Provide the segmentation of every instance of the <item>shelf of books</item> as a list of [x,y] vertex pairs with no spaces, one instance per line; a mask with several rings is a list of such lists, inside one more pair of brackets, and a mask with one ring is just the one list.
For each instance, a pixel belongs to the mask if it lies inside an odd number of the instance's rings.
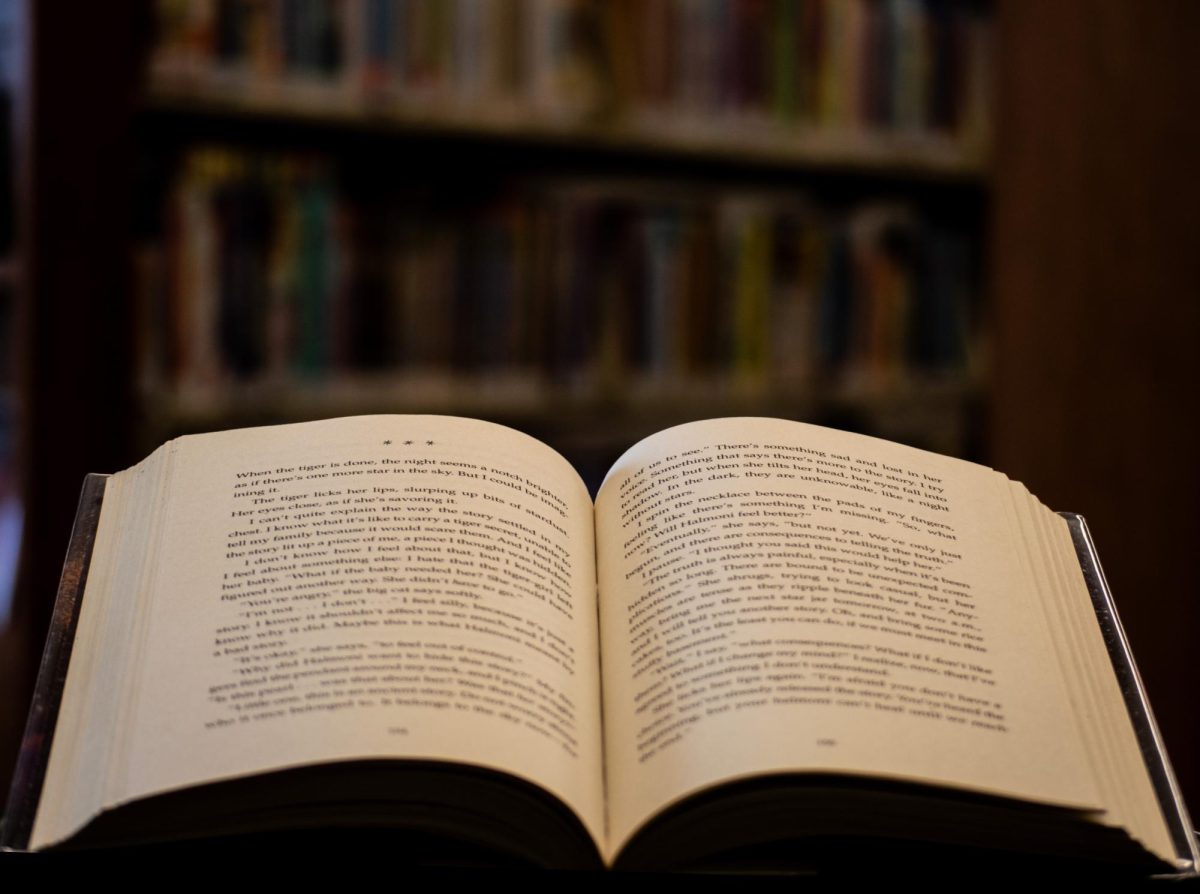
[[299,418],[359,411],[428,411],[512,419],[593,417],[592,428],[611,425],[610,411],[647,415],[657,421],[675,414],[822,411],[836,407],[876,414],[890,405],[969,400],[978,379],[974,250],[969,238],[902,203],[869,203],[835,209],[777,191],[597,180],[506,182],[493,194],[450,195],[435,186],[410,188],[401,195],[355,196],[328,159],[209,148],[190,150],[163,208],[163,241],[141,252],[143,387],[158,419],[201,426],[224,419]]
[[975,179],[984,175],[987,161],[991,70],[989,18],[976,3],[911,0],[729,0],[725,2],[538,0],[488,3],[475,0],[347,0],[343,2],[219,3],[161,2],[158,37],[151,62],[149,102],[152,107],[449,134],[462,134],[683,156]]
[[[989,135],[990,27],[986,4],[900,0],[729,2],[546,0],[507,3],[374,0],[203,3],[160,2],[145,104],[172,133],[180,115],[202,123],[171,145],[139,259],[141,376],[148,447],[182,431],[370,412],[430,412],[489,418],[537,432],[556,444],[596,451],[702,415],[774,415],[837,424],[951,453],[968,453],[968,419],[983,388],[979,207],[947,215],[895,183],[928,181],[985,186]],[[622,162],[593,169],[581,158],[546,169],[490,161],[486,147],[512,144],[620,152]],[[316,122],[323,139],[244,140],[240,120],[264,127]],[[421,137],[424,155],[466,137],[472,152],[423,166],[407,149],[408,137]],[[719,177],[708,168],[664,176],[674,160],[719,163]],[[811,179],[861,183],[833,199]]]

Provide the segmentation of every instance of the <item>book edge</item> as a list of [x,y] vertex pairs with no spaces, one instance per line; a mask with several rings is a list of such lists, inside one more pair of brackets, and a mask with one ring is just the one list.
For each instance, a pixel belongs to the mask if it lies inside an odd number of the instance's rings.
[[108,474],[89,473],[85,477],[59,584],[50,625],[9,794],[3,825],[0,831],[0,850],[22,851],[27,849],[44,781],[75,636],[84,588],[87,580]]
[[1151,780],[1175,848],[1181,874],[1195,877],[1200,871],[1200,847],[1162,738],[1151,709],[1145,687],[1140,676],[1085,518],[1078,513],[1058,512],[1059,516],[1066,521],[1106,647]]

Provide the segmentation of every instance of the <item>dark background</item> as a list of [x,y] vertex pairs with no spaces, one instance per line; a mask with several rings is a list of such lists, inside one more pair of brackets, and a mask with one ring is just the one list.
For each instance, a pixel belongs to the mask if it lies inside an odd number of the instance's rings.
[[[1197,336],[1200,332],[1200,115],[1200,65],[1196,51],[1200,6],[1190,2],[1058,0],[1051,2],[970,3],[993,21],[993,143],[978,177],[959,178],[820,160],[762,163],[577,140],[328,123],[146,103],[145,63],[154,31],[152,7],[134,4],[6,4],[12,137],[9,250],[0,270],[4,307],[8,454],[3,486],[24,511],[21,559],[7,624],[0,634],[0,786],[7,786],[83,473],[127,468],[167,434],[137,388],[134,254],[146,197],[181,144],[216,139],[235,144],[285,146],[428,166],[430,177],[450,179],[484,159],[502,178],[535,170],[690,180],[712,190],[730,182],[847,195],[897,195],[932,208],[949,205],[979,249],[982,374],[958,412],[967,427],[959,451],[1021,480],[1050,507],[1082,512],[1090,523],[1185,796],[1200,804],[1200,728],[1194,648],[1200,613],[1196,573],[1200,484],[1194,435]],[[640,410],[624,408],[624,433],[635,436],[705,409]],[[574,443],[534,408],[524,424],[570,454]],[[255,420],[217,418],[191,424],[220,428]]]

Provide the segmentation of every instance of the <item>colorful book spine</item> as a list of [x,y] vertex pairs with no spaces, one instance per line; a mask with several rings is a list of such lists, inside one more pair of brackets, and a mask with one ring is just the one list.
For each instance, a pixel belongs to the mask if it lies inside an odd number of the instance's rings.
[[147,334],[147,357],[162,365],[144,378],[192,387],[255,380],[318,382],[353,373],[433,372],[447,377],[512,372],[568,383],[616,382],[639,377],[668,382],[704,375],[761,383],[847,377],[890,385],[912,376],[967,374],[971,360],[978,268],[969,239],[954,227],[927,219],[907,203],[824,209],[804,195],[751,194],[729,189],[679,191],[598,183],[562,187],[513,185],[494,196],[453,200],[428,189],[392,199],[355,193],[330,161],[300,156],[262,156],[221,149],[199,149],[187,157],[163,213],[161,264],[148,265],[146,318],[167,331]]
[[721,130],[733,121],[785,140],[791,128],[854,132],[889,131],[951,135],[972,146],[980,141],[990,118],[991,44],[989,17],[971,0],[272,0],[160,0],[152,69],[165,81],[237,80],[249,87],[292,82],[341,84],[353,95],[420,110],[423,115],[494,116],[503,108],[518,120],[595,123],[632,121],[649,128]]

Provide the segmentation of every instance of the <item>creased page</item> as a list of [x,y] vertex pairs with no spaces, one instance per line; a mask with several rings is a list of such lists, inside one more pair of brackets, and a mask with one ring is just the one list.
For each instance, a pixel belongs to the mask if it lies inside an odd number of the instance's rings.
[[363,417],[189,437],[176,441],[161,555],[149,595],[150,613],[134,709],[109,793],[116,802],[194,783],[333,759],[407,757],[460,761],[513,773],[552,791],[574,809],[598,841],[604,835],[591,502],[583,484],[565,459],[525,435],[488,423],[443,417]]
[[937,783],[1088,808],[1097,801],[1028,571],[1003,510],[1009,484],[1004,477],[984,467],[873,439],[781,420],[728,418],[679,426],[644,440],[619,459],[601,489],[596,510],[611,849],[615,852],[642,823],[666,805],[711,783],[776,771],[846,772]]

